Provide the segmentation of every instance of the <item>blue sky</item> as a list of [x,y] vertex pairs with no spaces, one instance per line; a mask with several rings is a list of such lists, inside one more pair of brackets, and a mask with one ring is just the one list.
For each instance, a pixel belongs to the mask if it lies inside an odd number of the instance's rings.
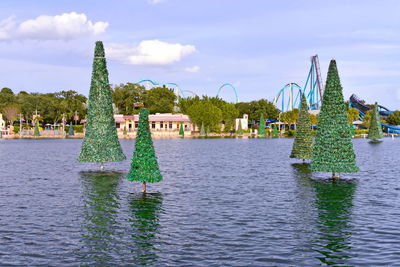
[[[376,101],[392,109],[399,109],[400,91],[400,1],[289,1],[165,0],[72,1],[62,0],[55,1],[1,0],[0,8],[0,87],[10,87],[16,92],[23,90],[31,92],[50,92],[62,90],[74,90],[87,95],[89,90],[93,49],[95,40],[105,41],[111,83],[116,84],[137,81],[144,78],[150,78],[162,82],[178,83],[181,89],[194,91],[198,94],[215,95],[220,85],[227,82],[234,84],[242,101],[264,98],[271,100],[284,85],[290,82],[304,84],[310,64],[310,57],[315,54],[319,55],[323,80],[325,80],[329,59],[336,58],[346,99],[354,92],[368,102]],[[230,101],[234,99],[232,91],[224,90],[221,96]]]

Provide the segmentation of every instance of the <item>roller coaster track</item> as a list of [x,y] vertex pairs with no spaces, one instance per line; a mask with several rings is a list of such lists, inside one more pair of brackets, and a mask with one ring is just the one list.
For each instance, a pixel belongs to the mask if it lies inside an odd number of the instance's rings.
[[[349,102],[349,106],[356,108],[359,112],[359,116],[361,120],[363,120],[365,115],[366,115],[367,110],[368,111],[372,109],[366,105],[364,101],[359,99],[355,94],[354,94],[350,96]],[[400,133],[400,126],[395,126],[382,123],[381,125],[386,128],[388,129],[388,133]],[[394,112],[392,111],[391,111],[385,107],[380,105],[378,105],[380,115],[385,116],[387,116]]]

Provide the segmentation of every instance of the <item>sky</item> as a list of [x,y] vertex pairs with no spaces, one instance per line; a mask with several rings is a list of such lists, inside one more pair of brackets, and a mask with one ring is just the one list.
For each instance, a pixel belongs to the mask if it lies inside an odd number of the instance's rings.
[[[294,82],[304,86],[310,66],[310,57],[318,53],[324,83],[330,59],[336,59],[345,99],[354,93],[369,103],[377,102],[393,110],[400,109],[400,0],[364,1],[330,1],[210,0],[88,0],[83,1],[63,0],[1,0],[0,5],[0,87],[10,87],[15,93],[24,90],[30,92],[52,92],[64,90],[74,90],[85,95],[89,93],[94,44],[99,39],[105,44],[110,83],[117,84],[149,79],[162,83],[177,83],[181,90],[189,90],[201,95],[215,96],[221,84],[230,83],[234,85],[241,101],[249,101],[263,98],[271,100],[286,83]],[[219,95],[228,101],[234,101],[234,93],[226,86]]]

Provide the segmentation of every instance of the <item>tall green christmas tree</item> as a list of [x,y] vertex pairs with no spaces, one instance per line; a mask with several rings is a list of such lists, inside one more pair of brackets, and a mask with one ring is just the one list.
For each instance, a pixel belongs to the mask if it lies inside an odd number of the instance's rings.
[[237,132],[238,135],[243,135],[243,131],[242,126],[241,119],[239,119],[238,127]]
[[200,136],[205,136],[206,134],[205,127],[204,126],[204,122],[202,122],[200,130]]
[[72,123],[72,122],[71,120],[69,127],[68,136],[74,136],[74,127]]
[[383,138],[383,134],[380,117],[377,103],[375,103],[373,110],[373,111],[370,122],[370,127],[368,133],[368,139],[372,139],[372,142],[381,142],[377,139],[379,139]]
[[258,135],[266,135],[265,125],[265,121],[263,113],[261,113],[259,127]]
[[143,186],[142,192],[146,192],[146,183],[150,183],[159,182],[162,180],[162,176],[160,172],[156,156],[149,127],[149,118],[148,120],[149,111],[145,109],[142,109],[139,114],[139,122],[137,135],[135,143],[135,149],[132,160],[130,172],[128,174],[126,178],[131,181],[135,181],[142,182]]
[[183,124],[180,124],[179,135],[182,137],[184,137],[184,131]]
[[38,119],[36,117],[35,121],[34,134],[32,134],[36,137],[40,136],[39,125]]
[[310,119],[308,111],[307,102],[304,94],[302,94],[301,101],[301,107],[299,112],[299,116],[297,124],[297,130],[290,157],[300,159],[310,159],[312,155],[313,138]]
[[359,169],[356,164],[355,155],[353,148],[352,139],[347,117],[346,108],[343,98],[342,89],[335,60],[331,60],[329,67],[325,90],[323,97],[322,105],[318,120],[318,126],[317,133],[313,150],[312,161],[310,166],[312,171],[332,172],[332,178],[338,178],[337,173],[346,172],[357,172]]
[[273,124],[272,134],[275,138],[276,137],[279,135],[279,132],[277,128],[276,124]]
[[103,169],[103,162],[109,162],[122,161],[126,158],[122,151],[118,138],[113,115],[112,98],[111,89],[109,83],[104,50],[103,43],[100,41],[96,42],[93,65],[92,77],[88,103],[88,110],[85,135],[78,160],[81,162],[97,162],[101,163],[101,169]]

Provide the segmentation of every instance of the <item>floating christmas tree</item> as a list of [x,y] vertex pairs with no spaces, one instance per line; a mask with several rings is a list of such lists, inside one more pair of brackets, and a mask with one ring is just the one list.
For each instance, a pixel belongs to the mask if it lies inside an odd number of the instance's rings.
[[310,119],[308,111],[307,102],[304,94],[302,94],[301,101],[301,107],[299,113],[299,117],[297,123],[297,130],[290,157],[292,158],[303,159],[303,161],[306,159],[310,159],[312,155],[313,138]]
[[69,127],[68,136],[74,136],[74,128],[71,120]]
[[36,117],[35,121],[34,134],[35,138],[36,137],[40,136],[39,125],[38,119]]
[[182,137],[184,137],[184,131],[183,124],[180,124],[179,135]]
[[241,121],[241,119],[239,119],[238,127],[237,132],[238,135],[243,135],[243,131]]
[[317,133],[313,150],[312,161],[310,166],[312,171],[332,172],[332,178],[340,178],[335,174],[342,172],[346,173],[360,171],[356,164],[351,135],[347,117],[346,108],[343,98],[342,90],[335,60],[331,60],[329,67],[327,79],[320,114],[318,120],[318,126]]
[[81,162],[97,162],[101,163],[101,169],[103,169],[103,162],[109,162],[122,161],[126,158],[122,151],[118,138],[113,115],[112,96],[108,78],[108,74],[103,44],[101,41],[97,41],[95,49],[91,84],[88,103],[88,110],[85,135],[78,160]]
[[373,111],[370,122],[370,127],[368,133],[368,139],[372,139],[372,141],[370,142],[377,143],[381,141],[379,140],[377,140],[383,138],[383,134],[380,117],[377,103],[375,103],[373,110]]
[[139,114],[139,122],[137,135],[135,143],[135,148],[132,160],[130,172],[128,174],[126,178],[131,181],[142,182],[143,187],[142,192],[146,193],[146,183],[160,182],[162,179],[154,149],[151,135],[149,127],[149,118],[148,120],[149,111],[145,109],[142,109]]
[[279,134],[279,132],[276,126],[276,124],[273,124],[273,126],[272,133],[274,137],[277,137]]
[[202,122],[200,132],[200,136],[205,136],[206,134],[205,127],[204,126],[204,122]]
[[265,121],[263,113],[261,113],[259,127],[258,135],[266,135],[265,125]]

